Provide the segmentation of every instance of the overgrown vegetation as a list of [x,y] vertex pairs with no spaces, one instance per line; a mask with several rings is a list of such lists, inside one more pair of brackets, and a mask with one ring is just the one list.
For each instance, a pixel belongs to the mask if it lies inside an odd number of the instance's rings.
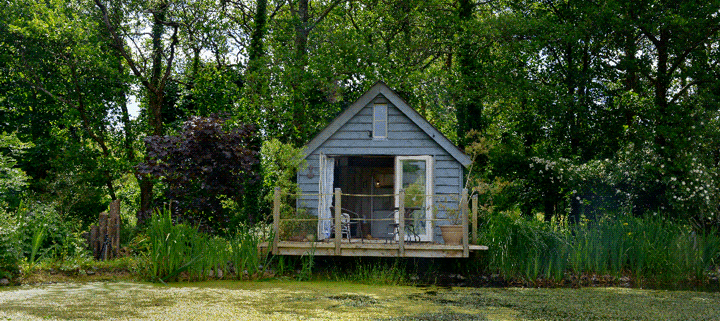
[[337,267],[328,271],[328,278],[332,280],[348,282],[353,282],[372,285],[406,285],[411,283],[410,278],[410,274],[407,270],[407,267],[400,258],[389,262],[387,261],[368,260],[369,262],[358,259],[353,265],[346,267]]
[[148,246],[148,251],[144,255],[140,269],[140,273],[143,278],[153,281],[160,282],[183,280],[196,281],[211,278],[227,278],[244,279],[262,277],[269,264],[268,254],[259,250],[259,243],[268,240],[270,235],[261,230],[240,225],[236,231],[223,237],[209,235],[198,231],[197,227],[181,223],[174,223],[169,210],[153,213],[146,231]]
[[62,217],[51,206],[37,202],[21,202],[15,211],[7,211],[0,208],[0,278],[17,276],[21,272],[20,267],[26,265],[31,267],[43,260],[62,262],[73,259],[89,257],[89,253],[85,247],[85,241],[82,237],[80,226],[73,221]]
[[486,260],[488,272],[499,273],[507,279],[521,279],[528,283],[536,283],[542,280],[549,280],[559,284],[563,282],[581,284],[581,277],[614,277],[615,283],[621,277],[630,276],[635,284],[686,282],[705,283],[709,275],[720,263],[720,235],[715,231],[696,231],[689,226],[658,217],[639,218],[628,215],[616,217],[605,217],[594,221],[584,220],[577,224],[570,224],[561,220],[546,222],[533,218],[528,219],[515,212],[503,212],[490,215],[483,226],[481,243],[490,246]]

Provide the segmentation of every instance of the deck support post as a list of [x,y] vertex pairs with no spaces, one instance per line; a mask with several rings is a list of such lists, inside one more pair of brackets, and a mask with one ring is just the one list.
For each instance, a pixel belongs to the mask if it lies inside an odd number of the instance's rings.
[[335,241],[334,239],[335,247],[335,255],[341,255],[341,241],[342,237],[341,228],[341,206],[342,208],[341,199],[341,188],[334,188],[335,206],[334,224],[335,236]]
[[398,222],[398,233],[399,257],[405,257],[405,241],[404,243],[405,237],[405,191],[401,188],[399,191]]
[[476,194],[472,195],[472,244],[478,245],[478,196],[479,195]]
[[462,223],[462,231],[463,257],[469,257],[469,244],[468,240],[469,236],[468,229],[468,213],[469,215],[468,206],[468,193],[467,189],[463,189],[461,197],[461,203],[462,209],[461,207]]
[[272,251],[273,255],[278,255],[279,232],[280,228],[280,187],[274,187],[273,211],[273,228],[274,236]]

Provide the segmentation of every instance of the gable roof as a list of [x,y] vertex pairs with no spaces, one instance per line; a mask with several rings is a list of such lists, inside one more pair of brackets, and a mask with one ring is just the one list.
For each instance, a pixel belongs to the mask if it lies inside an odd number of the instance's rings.
[[308,143],[304,150],[304,158],[311,154],[353,117],[376,97],[381,94],[387,99],[416,125],[455,159],[464,166],[467,167],[471,164],[472,160],[438,130],[416,111],[411,107],[394,91],[381,81],[378,81],[366,92],[352,104],[341,113],[325,128]]

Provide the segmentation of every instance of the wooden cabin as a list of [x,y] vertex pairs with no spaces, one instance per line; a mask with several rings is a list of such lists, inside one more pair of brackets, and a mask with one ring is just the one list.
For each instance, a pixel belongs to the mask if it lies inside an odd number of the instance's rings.
[[[395,92],[382,82],[378,82],[340,114],[323,130],[307,144],[303,153],[308,167],[297,174],[297,181],[302,192],[297,198],[297,209],[318,219],[317,228],[312,245],[275,240],[277,254],[303,254],[310,245],[318,255],[413,256],[438,257],[467,257],[467,251],[487,248],[467,244],[468,210],[464,210],[465,245],[446,245],[438,227],[453,223],[447,218],[462,217],[463,177],[464,171],[471,163],[471,159],[410,106]],[[353,224],[337,238],[338,222],[342,220],[343,228],[348,216]]]

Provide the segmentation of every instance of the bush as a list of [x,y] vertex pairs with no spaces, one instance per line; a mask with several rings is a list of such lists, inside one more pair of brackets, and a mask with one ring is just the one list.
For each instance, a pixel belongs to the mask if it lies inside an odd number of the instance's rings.
[[84,238],[80,237],[80,231],[74,227],[81,226],[71,221],[65,221],[52,206],[38,202],[22,201],[15,212],[0,211],[0,277],[15,276],[19,271],[19,266],[22,261],[34,264],[41,259],[49,259],[62,261],[72,258],[88,256]]
[[0,132],[0,202],[6,202],[16,204],[16,202],[22,194],[22,192],[27,185],[28,177],[24,171],[16,167],[17,163],[16,158],[22,156],[24,150],[33,146],[31,143],[24,143],[20,141],[14,133],[8,134],[5,132]]
[[[209,117],[193,117],[184,124],[179,136],[150,136],[145,139],[148,152],[148,160],[136,166],[140,174],[161,178],[166,187],[165,192],[165,199],[174,203],[172,209],[177,215],[192,224],[208,226],[212,232],[224,232],[236,213],[227,210],[227,206],[223,206],[223,200],[230,199],[237,204],[245,204],[243,197],[246,192],[260,180],[259,165],[259,142],[258,133],[252,125],[239,125],[229,130],[226,121],[218,116]],[[252,222],[256,213],[246,212],[248,220]]]
[[16,226],[14,218],[2,209],[0,209],[0,278],[11,278],[19,273],[19,256],[17,242],[15,239],[17,234],[16,230]]
[[263,175],[263,184],[264,194],[263,198],[265,211],[269,216],[273,205],[275,187],[280,187],[282,192],[281,211],[283,218],[290,217],[295,215],[295,195],[301,193],[296,180],[297,171],[304,171],[307,165],[302,153],[304,149],[295,147],[290,144],[284,144],[275,138],[267,141],[263,142],[261,150],[261,156]]
[[41,257],[55,258],[60,260],[79,255],[86,255],[85,242],[80,236],[80,231],[72,228],[81,225],[74,222],[65,220],[49,205],[37,202],[23,202],[14,214],[16,222],[16,239],[19,246],[18,251],[20,257],[33,261]]

